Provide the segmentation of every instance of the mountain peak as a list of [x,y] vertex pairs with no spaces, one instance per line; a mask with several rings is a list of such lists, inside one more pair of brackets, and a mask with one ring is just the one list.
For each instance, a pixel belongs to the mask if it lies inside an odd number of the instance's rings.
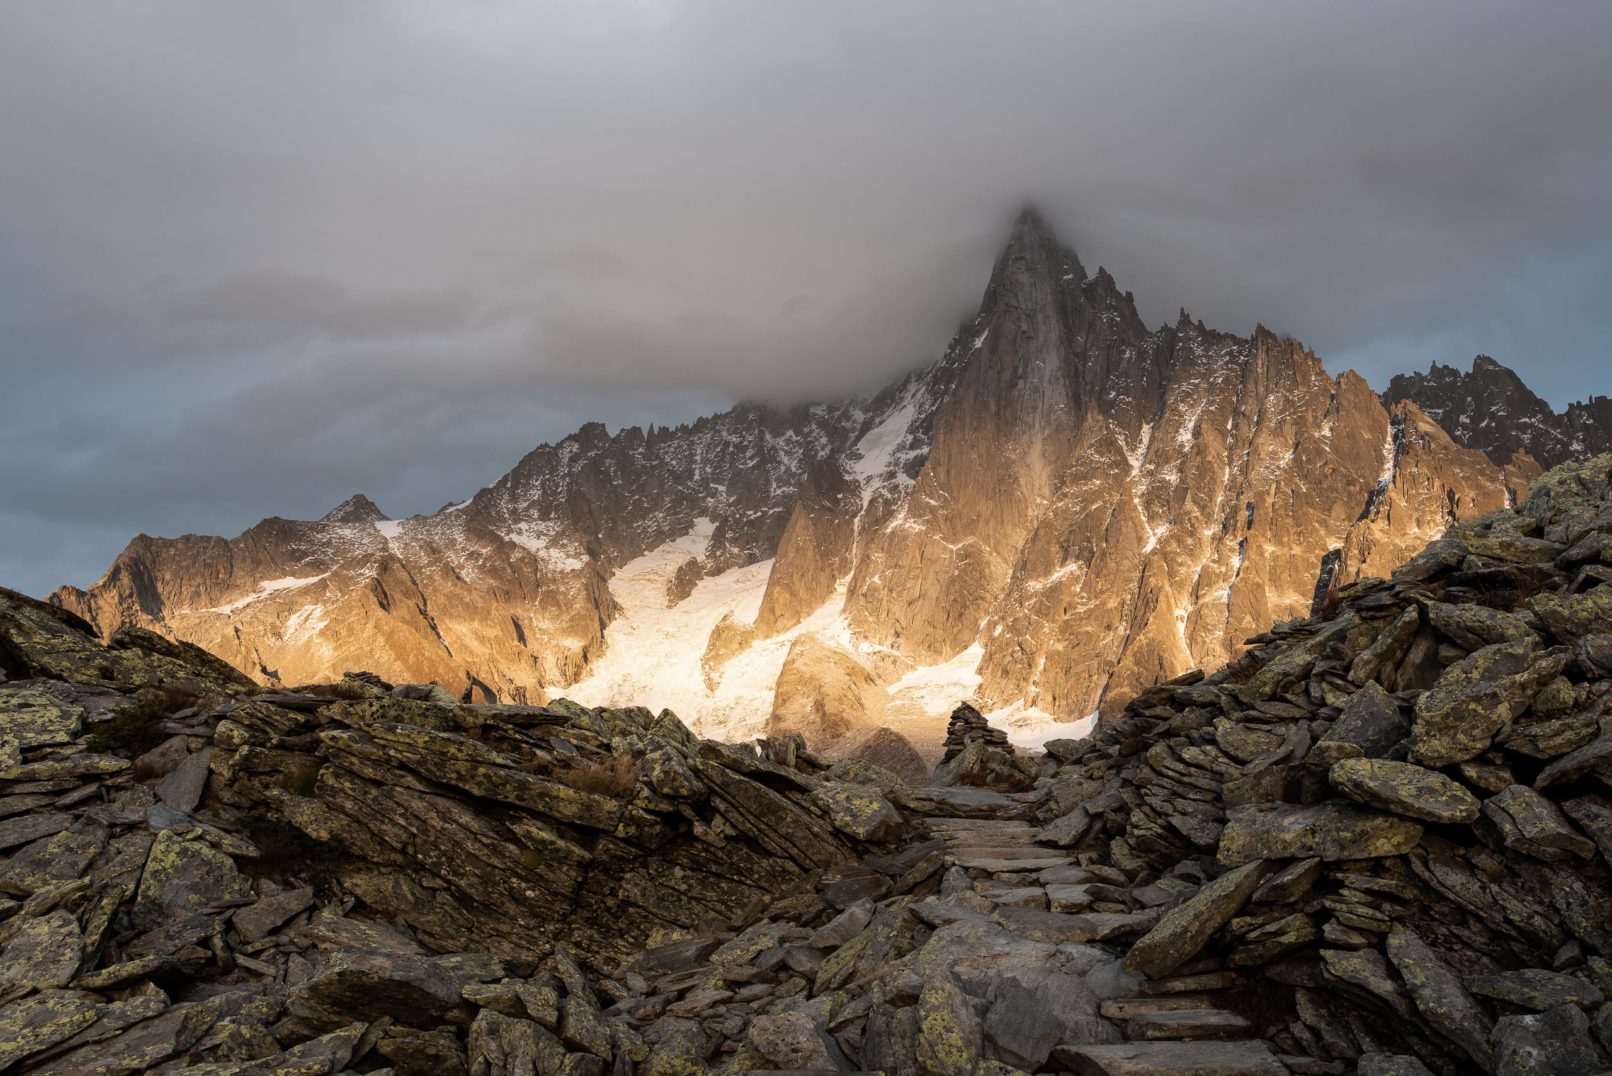
[[987,290],[986,306],[994,305],[993,299],[1013,297],[1027,304],[1033,302],[1031,295],[1037,288],[1035,281],[1078,284],[1085,282],[1086,274],[1074,251],[1062,245],[1047,221],[1033,205],[1026,205],[1017,216],[1007,242],[997,260]]
[[1015,220],[1014,227],[1015,235],[1021,231],[1032,232],[1039,232],[1056,241],[1056,237],[1039,208],[1032,203],[1027,202],[1020,210]]
[[1063,246],[1054,230],[1037,207],[1027,203],[1017,215],[1003,253],[1004,258],[1018,251],[1055,251],[1073,260],[1073,251]]
[[364,494],[359,493],[351,496],[322,517],[318,522],[325,523],[369,523],[385,521],[390,518],[371,500]]

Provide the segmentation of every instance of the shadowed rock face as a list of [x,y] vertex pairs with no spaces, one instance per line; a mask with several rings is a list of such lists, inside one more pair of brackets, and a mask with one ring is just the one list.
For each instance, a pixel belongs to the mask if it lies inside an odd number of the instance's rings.
[[[170,750],[151,763],[165,778],[155,789],[177,817],[196,808],[210,782],[209,805],[226,819],[285,820],[310,840],[342,850],[329,869],[341,886],[443,951],[486,950],[502,956],[530,956],[537,940],[562,941],[599,964],[636,951],[661,933],[729,917],[817,871],[851,859],[867,827],[851,813],[831,814],[813,798],[830,784],[806,771],[828,768],[795,749],[787,768],[746,750],[699,740],[668,711],[586,709],[564,701],[545,707],[458,704],[431,690],[387,692],[378,677],[348,678],[327,694],[268,693],[228,696],[253,688],[245,678],[194,647],[129,630],[110,648],[94,641],[71,614],[9,592],[0,595],[0,635],[30,666],[0,685],[0,746],[10,745],[11,761],[0,760],[0,781],[120,774],[129,764],[111,756],[70,754],[61,762],[40,762],[99,726],[97,719],[136,690],[159,690],[197,702],[181,726],[158,714],[153,734],[179,733]],[[241,896],[239,877],[222,853],[183,855],[159,841],[145,870],[139,900],[160,905],[180,902],[188,912]],[[885,820],[896,817],[871,790],[862,805]],[[67,821],[19,838],[50,837],[68,828]]]
[[[1462,448],[1410,398],[1387,405],[1354,373],[1331,377],[1301,344],[1259,328],[1248,339],[1215,331],[1188,317],[1150,331],[1107,271],[1089,272],[1032,211],[1020,217],[980,306],[939,361],[868,398],[781,412],[749,404],[681,428],[607,432],[598,423],[532,453],[494,485],[433,515],[394,522],[359,495],[316,523],[268,519],[238,537],[137,538],[89,591],[63,589],[54,599],[107,632],[131,624],[200,644],[265,683],[306,683],[365,666],[393,680],[438,681],[456,695],[536,704],[587,677],[610,648],[655,645],[676,649],[697,695],[678,705],[696,728],[731,726],[735,698],[756,712],[739,735],[762,731],[769,710],[734,685],[776,680],[793,631],[818,634],[892,694],[891,723],[919,718],[939,730],[958,696],[974,692],[986,711],[1008,706],[1072,721],[1194,667],[1216,668],[1240,654],[1245,637],[1366,575],[1381,574],[1452,524],[1515,502],[1536,468],[1527,455],[1496,464],[1476,447]],[[617,570],[675,542],[680,553],[664,589],[670,616],[689,609],[697,629],[632,633],[615,594]],[[955,690],[896,698],[903,676],[962,657]],[[595,688],[592,702],[635,703],[643,684],[632,674]],[[736,592],[729,572],[771,560]],[[733,658],[770,653],[728,679]],[[710,601],[726,602],[727,618],[697,614]]]
[[1485,452],[1495,463],[1505,465],[1519,453],[1526,453],[1546,467],[1612,450],[1612,398],[1593,395],[1588,401],[1571,403],[1561,414],[1527,388],[1515,372],[1487,356],[1478,355],[1468,373],[1434,362],[1427,372],[1396,375],[1383,395],[1387,402],[1413,401],[1448,432],[1459,444]]
[[391,687],[372,674],[354,674],[316,694],[263,690],[206,652],[131,627],[102,645],[73,613],[0,590],[0,910],[0,1068],[33,1072],[127,1072],[215,1063],[208,1071],[334,1073],[371,1051],[410,1072],[535,1071],[600,1072],[611,1059],[643,1060],[648,1050],[619,1016],[606,1020],[589,976],[664,940],[726,927],[855,859],[909,838],[912,825],[873,784],[839,779],[797,739],[742,749],[697,739],[668,711],[460,704],[428,684]]

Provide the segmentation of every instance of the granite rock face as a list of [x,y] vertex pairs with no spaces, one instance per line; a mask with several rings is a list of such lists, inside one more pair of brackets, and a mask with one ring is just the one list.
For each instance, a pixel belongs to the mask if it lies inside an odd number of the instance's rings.
[[953,704],[972,692],[983,709],[1035,728],[1117,710],[1134,692],[1195,668],[1217,669],[1243,651],[1245,638],[1366,576],[1383,574],[1452,524],[1513,503],[1537,470],[1529,457],[1492,459],[1458,443],[1410,398],[1386,404],[1354,373],[1331,376],[1301,344],[1259,328],[1248,338],[1215,331],[1188,317],[1150,329],[1109,272],[1090,272],[1033,211],[1024,213],[996,265],[979,309],[936,362],[867,397],[781,412],[749,404],[684,427],[608,432],[597,423],[534,451],[495,484],[432,515],[390,521],[368,498],[354,497],[317,522],[268,519],[237,537],[136,538],[99,582],[54,598],[107,633],[129,625],[200,644],[267,685],[330,681],[349,668],[369,668],[392,681],[435,682],[468,701],[540,704],[557,691],[595,705],[634,705],[652,686],[702,734],[738,740],[763,732],[775,691],[786,710],[813,703],[799,678],[780,686],[794,643],[808,638],[843,654],[843,677],[873,683],[855,735],[886,726],[928,751]]

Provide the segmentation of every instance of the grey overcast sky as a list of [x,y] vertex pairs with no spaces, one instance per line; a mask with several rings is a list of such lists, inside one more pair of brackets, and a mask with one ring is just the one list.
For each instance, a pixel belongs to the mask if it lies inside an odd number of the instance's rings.
[[1612,389],[1608,290],[1612,276],[1612,3],[1585,2],[1023,2],[1019,0],[623,0],[542,4],[470,0],[0,0],[0,583],[35,593],[94,580],[133,534],[237,533],[263,516],[315,517],[356,490],[400,516],[462,498],[582,421],[677,423],[746,396],[788,400],[856,391],[936,356],[975,303],[1015,209],[1036,201],[1090,268],[1107,265],[1155,323],[1184,307],[1217,327],[1245,332],[1260,320],[1313,346],[1334,372],[1353,366],[1380,388],[1393,372],[1492,353],[1556,405]]

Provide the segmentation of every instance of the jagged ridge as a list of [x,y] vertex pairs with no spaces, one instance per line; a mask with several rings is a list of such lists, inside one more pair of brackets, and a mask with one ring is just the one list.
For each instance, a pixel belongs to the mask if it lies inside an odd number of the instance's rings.
[[[1457,444],[1409,400],[1386,407],[1357,375],[1328,376],[1312,353],[1259,327],[1249,339],[1214,331],[1187,316],[1151,332],[1108,272],[1089,273],[1033,211],[1023,214],[994,270],[978,315],[963,327],[940,360],[866,399],[780,411],[749,404],[683,428],[608,432],[597,423],[533,454],[467,502],[403,521],[347,519],[346,506],[318,524],[269,519],[236,538],[137,539],[89,591],[63,590],[54,599],[108,631],[130,623],[201,643],[266,683],[313,681],[363,663],[394,680],[434,680],[470,697],[538,703],[559,688],[595,704],[636,702],[650,686],[703,731],[743,738],[779,717],[860,695],[853,711],[926,742],[957,694],[972,694],[1025,744],[1183,670],[1227,662],[1264,623],[1303,614],[1327,590],[1388,568],[1451,524],[1512,503],[1537,468],[1527,456],[1497,464]],[[773,698],[791,648],[807,637],[844,655]]]

